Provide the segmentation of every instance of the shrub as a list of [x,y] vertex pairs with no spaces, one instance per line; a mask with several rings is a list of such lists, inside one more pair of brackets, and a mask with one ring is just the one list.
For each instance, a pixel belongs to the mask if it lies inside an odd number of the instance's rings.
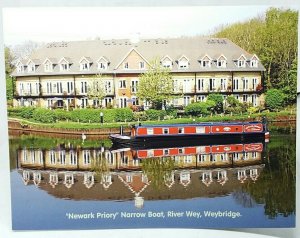
[[72,119],[71,118],[71,113],[62,109],[57,109],[53,111],[57,119],[58,120],[63,121]]
[[133,113],[131,109],[129,108],[120,108],[118,109],[114,109],[116,113],[115,116],[115,121],[118,122],[122,122],[126,121],[128,122],[133,120]]
[[56,117],[54,111],[47,109],[42,108],[38,108],[35,110],[34,111],[32,115],[32,118],[37,121],[44,123],[52,123],[56,122]]
[[271,89],[266,92],[266,96],[265,100],[266,106],[267,108],[274,111],[274,110],[282,108],[284,101],[285,95],[280,90],[276,89]]
[[154,120],[163,119],[166,115],[167,114],[166,111],[162,110],[148,109],[150,110],[145,111],[147,118],[147,120]]
[[21,116],[23,118],[29,119],[33,117],[33,114],[36,109],[37,108],[31,107],[21,107],[20,110],[19,116]]
[[147,120],[147,116],[145,111],[141,111],[143,112],[135,112],[133,113],[134,121],[145,121]]
[[212,108],[214,112],[221,113],[223,112],[223,96],[220,94],[210,94],[209,96],[208,94],[207,101],[211,101],[215,102],[215,106]]
[[205,102],[198,102],[190,104],[185,107],[185,113],[189,115],[195,116],[204,115],[209,115],[210,113],[210,109],[214,107],[216,105],[215,102],[211,101],[212,100],[208,100]]

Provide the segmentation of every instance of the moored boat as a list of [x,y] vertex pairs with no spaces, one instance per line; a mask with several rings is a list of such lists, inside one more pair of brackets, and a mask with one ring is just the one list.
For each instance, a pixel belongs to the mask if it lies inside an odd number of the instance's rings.
[[170,143],[182,141],[186,142],[195,140],[208,143],[211,141],[215,142],[229,140],[240,140],[263,139],[269,139],[269,134],[265,122],[257,121],[252,122],[222,122],[214,123],[184,124],[158,125],[142,125],[132,126],[130,134],[126,135],[120,129],[120,134],[112,134],[108,137],[116,144],[133,145],[138,145],[142,144],[146,145],[149,143]]

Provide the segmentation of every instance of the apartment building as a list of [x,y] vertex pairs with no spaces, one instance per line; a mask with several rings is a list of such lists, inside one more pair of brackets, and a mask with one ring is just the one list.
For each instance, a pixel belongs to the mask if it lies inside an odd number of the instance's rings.
[[[13,106],[34,106],[48,108],[61,108],[112,107],[149,106],[137,97],[137,93],[140,75],[148,70],[153,60],[159,60],[162,66],[169,69],[173,77],[174,93],[180,96],[168,103],[177,106],[184,106],[197,101],[205,101],[209,93],[220,93],[225,98],[230,95],[234,96],[241,102],[245,102],[257,107],[264,103],[263,90],[263,74],[264,68],[257,56],[249,53],[227,39],[200,37],[190,38],[158,39],[142,39],[137,42],[132,42],[128,40],[99,40],[50,43],[32,53],[28,59],[19,60],[16,64],[16,68],[12,75],[16,81]],[[96,97],[90,97],[91,84],[101,88],[104,93],[100,99]],[[100,82],[96,84],[92,82]]]

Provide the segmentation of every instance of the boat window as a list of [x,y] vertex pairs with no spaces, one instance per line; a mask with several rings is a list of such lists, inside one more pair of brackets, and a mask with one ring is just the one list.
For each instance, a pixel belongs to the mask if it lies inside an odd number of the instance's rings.
[[196,127],[196,133],[205,133],[205,127]]
[[147,128],[147,134],[149,135],[153,135],[153,128]]
[[183,149],[181,148],[179,148],[179,154],[182,154],[183,153]]
[[168,155],[169,154],[169,150],[167,149],[164,150],[164,155]]
[[169,134],[169,129],[168,128],[164,128],[163,130],[163,134]]
[[178,130],[178,134],[183,134],[184,132],[184,128],[180,127]]

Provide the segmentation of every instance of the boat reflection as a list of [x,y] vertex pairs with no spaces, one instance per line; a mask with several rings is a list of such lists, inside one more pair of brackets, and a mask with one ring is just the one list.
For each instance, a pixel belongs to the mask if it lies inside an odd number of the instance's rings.
[[64,144],[52,149],[28,148],[19,148],[17,154],[17,167],[25,185],[34,185],[54,196],[61,199],[84,200],[113,200],[117,201],[134,200],[136,207],[141,208],[146,200],[185,199],[200,197],[208,197],[225,196],[248,183],[255,183],[264,169],[263,158],[265,145],[263,141],[252,142],[218,144],[160,148],[125,148],[111,149],[102,147],[96,148],[84,148]]

